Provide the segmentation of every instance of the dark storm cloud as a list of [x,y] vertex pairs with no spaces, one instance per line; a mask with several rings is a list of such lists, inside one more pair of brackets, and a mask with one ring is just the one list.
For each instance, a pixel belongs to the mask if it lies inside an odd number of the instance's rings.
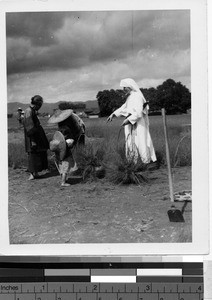
[[21,12],[17,13],[7,13],[6,18],[6,31],[7,37],[19,38],[20,37],[30,39],[32,46],[43,46],[50,45],[55,43],[54,37],[54,33],[57,29],[62,27],[64,22],[64,18],[66,13],[58,12],[50,12],[52,13],[46,12]]
[[189,13],[185,11],[135,11],[131,12],[127,11],[118,12],[65,12],[11,13],[7,14],[7,52],[8,74],[15,73],[31,72],[35,71],[55,69],[75,69],[92,64],[94,62],[103,62],[120,61],[143,51],[161,51],[166,52],[186,49],[190,47],[189,17]]
[[133,11],[133,38],[136,49],[138,48],[143,49],[151,48],[155,50],[159,50],[168,51],[173,50],[186,49],[190,47],[190,24],[189,11],[172,11],[166,10],[168,11],[154,11],[143,13],[142,18],[139,11]]

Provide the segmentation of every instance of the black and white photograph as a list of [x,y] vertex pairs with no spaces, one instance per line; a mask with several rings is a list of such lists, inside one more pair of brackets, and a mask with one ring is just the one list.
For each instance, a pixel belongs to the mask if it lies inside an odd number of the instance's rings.
[[[115,9],[109,5],[73,8],[54,6],[44,2],[39,10],[36,5],[18,7],[6,6],[4,16],[4,42],[1,47],[5,56],[5,94],[6,117],[7,155],[3,160],[7,162],[8,181],[7,200],[9,245],[52,245],[78,246],[86,244],[88,248],[92,245],[120,245],[119,250],[124,252],[128,245],[148,252],[147,245],[152,253],[161,248],[163,252],[178,252],[178,246],[188,252],[197,251],[198,238],[208,231],[207,167],[206,120],[207,105],[206,88],[206,53],[205,1],[194,1],[194,9],[189,1],[179,1],[182,5],[156,5],[154,0],[151,6],[139,5],[135,8],[129,4],[123,8],[120,3]],[[205,240],[200,246],[201,251],[207,251],[208,244]],[[200,15],[199,25],[194,21],[198,11]],[[159,248],[154,250],[152,244],[160,244]]]

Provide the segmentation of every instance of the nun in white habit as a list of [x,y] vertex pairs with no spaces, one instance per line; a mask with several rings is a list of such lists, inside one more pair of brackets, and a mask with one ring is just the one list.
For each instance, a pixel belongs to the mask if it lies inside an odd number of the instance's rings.
[[120,85],[128,94],[127,100],[120,108],[116,110],[108,117],[107,121],[112,121],[114,116],[118,117],[122,116],[126,117],[122,124],[125,130],[126,156],[128,158],[133,158],[134,161],[137,162],[138,156],[139,154],[143,163],[156,162],[156,157],[153,145],[150,134],[149,129],[148,109],[149,109],[148,105],[145,106],[146,101],[143,95],[135,81],[130,78],[128,78],[121,80]]

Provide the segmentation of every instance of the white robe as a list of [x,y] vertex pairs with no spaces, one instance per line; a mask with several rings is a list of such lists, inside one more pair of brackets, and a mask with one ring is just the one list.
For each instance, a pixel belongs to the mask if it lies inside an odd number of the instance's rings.
[[148,104],[143,111],[143,105],[146,101],[142,94],[138,91],[131,91],[131,92],[126,101],[121,107],[113,112],[117,117],[121,116],[125,116],[129,120],[130,124],[125,125],[125,134],[126,156],[128,158],[132,158],[136,163],[139,155],[140,155],[141,159],[144,163],[148,163],[151,161],[157,161],[154,149],[149,130],[148,109]]

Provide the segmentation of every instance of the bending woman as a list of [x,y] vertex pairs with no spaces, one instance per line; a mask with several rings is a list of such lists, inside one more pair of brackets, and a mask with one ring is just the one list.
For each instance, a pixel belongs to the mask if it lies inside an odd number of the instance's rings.
[[25,110],[24,119],[23,126],[24,124],[25,149],[28,154],[28,171],[31,173],[29,179],[30,180],[38,178],[38,172],[48,169],[47,151],[49,147],[49,144],[45,133],[43,129],[37,116],[37,112],[41,107],[43,103],[43,99],[40,95],[36,95],[31,98],[31,105]]
[[123,127],[124,125],[125,131],[126,157],[133,159],[136,163],[139,154],[143,163],[155,162],[157,160],[154,149],[149,130],[148,105],[145,106],[146,101],[143,95],[135,81],[130,78],[125,79],[121,80],[120,85],[128,95],[126,102],[118,109],[113,112],[108,118],[107,121],[111,121],[115,115],[117,117],[122,116],[126,117],[122,124]]

